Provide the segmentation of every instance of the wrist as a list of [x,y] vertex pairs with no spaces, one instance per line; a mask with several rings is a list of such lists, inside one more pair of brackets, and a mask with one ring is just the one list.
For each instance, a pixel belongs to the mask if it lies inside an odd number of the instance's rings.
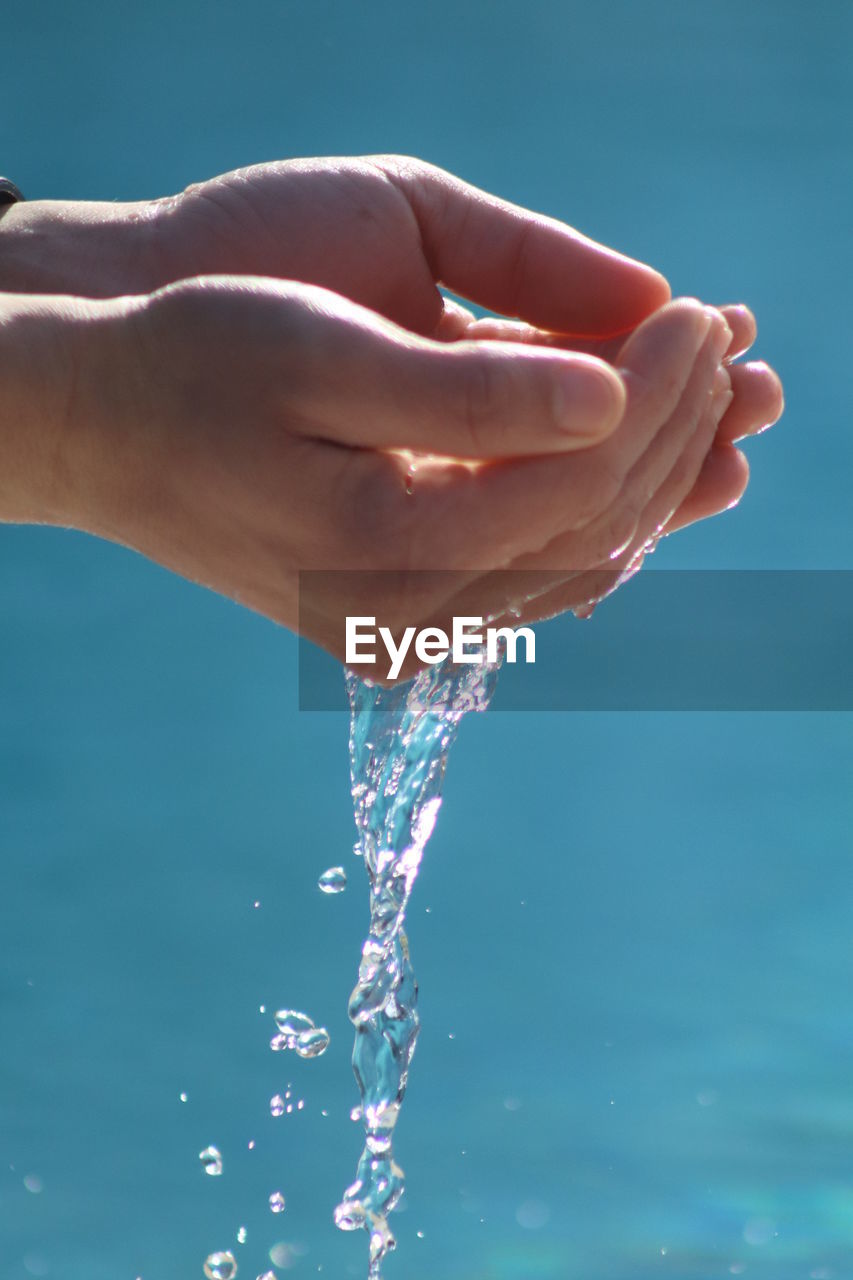
[[123,375],[113,337],[116,322],[137,300],[119,299],[104,302],[64,296],[0,294],[0,522],[68,525],[96,531],[98,501],[109,486],[110,449],[103,447],[104,425]]
[[123,203],[59,201],[26,201],[4,207],[0,221],[0,293],[71,294],[92,299],[148,292],[162,283],[158,269],[160,230],[169,201]]

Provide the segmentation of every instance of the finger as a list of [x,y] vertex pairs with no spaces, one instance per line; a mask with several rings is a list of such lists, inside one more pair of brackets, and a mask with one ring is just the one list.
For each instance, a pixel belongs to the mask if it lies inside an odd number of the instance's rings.
[[[547,332],[525,322],[498,317],[486,317],[477,319],[469,312],[472,321],[456,336],[474,340],[494,340],[552,347],[589,354],[617,364],[626,336],[604,339],[581,339]],[[724,358],[730,362],[746,352],[755,340],[757,329],[755,319],[749,308],[740,303],[719,308],[732,333],[731,341]]]
[[732,360],[744,354],[753,344],[757,335],[757,325],[753,312],[744,304],[728,304],[718,307],[732,331],[732,338],[730,346],[726,353],[726,360]]
[[699,476],[690,493],[664,526],[663,534],[668,535],[691,524],[718,514],[737,505],[748,484],[749,476],[749,464],[744,454],[732,445],[715,443],[706,458]]
[[[632,364],[624,374],[630,392],[624,424],[606,442],[571,455],[491,464],[472,473],[457,467],[428,467],[416,474],[409,517],[420,522],[421,536],[432,551],[431,567],[482,570],[505,567],[519,556],[544,548],[559,534],[583,528],[613,505],[631,469],[663,428],[669,429],[669,447],[676,453],[695,428],[713,378],[713,368],[728,343],[728,329],[695,301],[684,300],[671,304],[650,321],[628,354]],[[691,380],[700,350],[704,358],[699,376]],[[643,484],[651,483],[648,467],[639,474]],[[702,351],[707,335],[710,348]]]
[[486,193],[439,168],[402,157],[372,157],[407,198],[418,222],[425,252],[436,278],[456,293],[503,315],[519,317],[542,329],[602,337],[628,331],[668,300],[670,292],[667,282],[657,271],[591,240],[560,221],[530,211]]
[[[682,400],[701,399],[698,420],[692,434],[684,425],[690,411],[679,406],[672,423],[656,437],[653,446],[633,469],[615,501],[603,515],[584,529],[560,535],[541,551],[519,557],[504,571],[482,577],[457,594],[452,612],[483,617],[506,611],[513,603],[526,621],[551,615],[547,613],[536,614],[539,602],[555,590],[565,591],[567,584],[595,568],[604,574],[605,591],[612,584],[613,574],[625,569],[661,530],[692,489],[701,470],[719,421],[731,399],[728,371],[718,367],[710,379],[698,360],[691,382],[701,379],[700,395],[689,385]],[[710,395],[702,393],[710,380],[714,388]],[[650,483],[656,484],[650,495]]]
[[436,340],[446,342],[457,341],[467,336],[467,332],[476,321],[474,313],[451,299],[444,297],[442,313],[432,337]]
[[611,433],[624,413],[626,394],[620,375],[608,364],[589,356],[492,342],[438,342],[417,337],[353,304],[338,315],[310,315],[308,325],[317,325],[314,346],[320,376],[300,379],[288,392],[288,404],[307,435],[361,448],[392,448],[465,459],[525,456],[581,449]]
[[781,382],[774,371],[762,361],[731,365],[730,371],[734,396],[731,406],[720,424],[717,439],[719,443],[730,443],[761,432],[778,421],[784,409],[784,397]]

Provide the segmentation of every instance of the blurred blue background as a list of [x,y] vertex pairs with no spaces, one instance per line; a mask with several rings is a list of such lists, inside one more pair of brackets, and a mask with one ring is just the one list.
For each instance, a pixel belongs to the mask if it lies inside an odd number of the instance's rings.
[[[840,1277],[853,1275],[851,720],[843,715],[492,714],[466,722],[450,762],[444,809],[415,893],[409,927],[424,1020],[397,1147],[410,1187],[387,1277],[502,1280],[506,1277]],[[296,712],[296,642],[285,632],[121,549],[59,530],[0,529],[0,1280],[177,1280],[198,1275],[210,1250],[234,1248],[243,1277],[267,1270],[276,1243],[281,1275],[364,1276],[366,1241],[337,1233],[330,1217],[360,1150],[346,1011],[368,904],[352,842],[344,717]],[[230,167],[279,156],[397,151],[416,154],[658,265],[679,292],[752,304],[762,329],[757,350],[782,372],[789,408],[779,428],[748,446],[754,477],[741,508],[661,546],[654,567],[853,568],[850,275],[852,6],[846,0],[694,3],[450,0],[115,4],[6,0],[2,10],[3,84],[0,167],[32,197],[124,199],[161,195]],[[324,1059],[289,1064],[268,1053],[272,1009],[304,1007],[333,1034]],[[351,872],[346,894],[324,899],[315,879],[337,861]],[[267,1099],[290,1081],[305,1110],[273,1121]],[[196,1153],[211,1141],[223,1150],[225,1175],[205,1178]],[[273,1218],[266,1199],[280,1188],[288,1210]]]

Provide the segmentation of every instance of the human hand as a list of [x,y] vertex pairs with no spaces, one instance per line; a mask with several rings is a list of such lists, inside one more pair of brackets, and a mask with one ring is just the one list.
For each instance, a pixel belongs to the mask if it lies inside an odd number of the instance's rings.
[[[636,522],[685,454],[683,485],[690,488],[728,398],[726,387],[710,404],[730,333],[719,315],[688,299],[671,304],[644,323],[625,345],[623,374],[590,355],[482,340],[444,343],[417,337],[324,289],[251,277],[187,281],[146,298],[80,304],[63,321],[74,374],[65,418],[51,448],[54,503],[43,516],[120,542],[305,634],[342,657],[345,615],[371,613],[395,623],[433,619],[445,612],[459,583],[482,586],[487,614],[502,602],[491,593],[491,575],[569,534],[582,536],[589,567],[605,562],[630,538]],[[299,571],[332,569],[321,588],[299,607]],[[419,460],[412,473],[412,453],[445,455]],[[643,485],[624,487],[638,467]]]
[[669,298],[669,286],[657,272],[593,242],[563,224],[496,198],[425,162],[401,155],[277,161],[248,167],[191,186],[179,195],[135,203],[36,201],[10,206],[0,220],[0,291],[104,297],[147,292],[188,277],[215,274],[261,275],[324,286],[422,336],[439,337],[456,324],[454,305],[446,306],[438,282],[498,313],[523,318],[539,328],[596,337],[626,332]]

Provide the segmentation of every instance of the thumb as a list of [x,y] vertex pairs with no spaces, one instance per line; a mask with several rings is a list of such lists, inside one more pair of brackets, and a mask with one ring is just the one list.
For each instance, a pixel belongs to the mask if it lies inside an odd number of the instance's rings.
[[332,376],[314,385],[315,400],[308,415],[314,433],[356,447],[395,448],[462,458],[499,458],[561,452],[585,448],[610,434],[622,419],[626,401],[626,388],[618,372],[605,362],[589,355],[498,341],[462,341],[450,344],[417,338],[387,323],[348,325],[346,340],[334,343],[337,349],[328,366]]

